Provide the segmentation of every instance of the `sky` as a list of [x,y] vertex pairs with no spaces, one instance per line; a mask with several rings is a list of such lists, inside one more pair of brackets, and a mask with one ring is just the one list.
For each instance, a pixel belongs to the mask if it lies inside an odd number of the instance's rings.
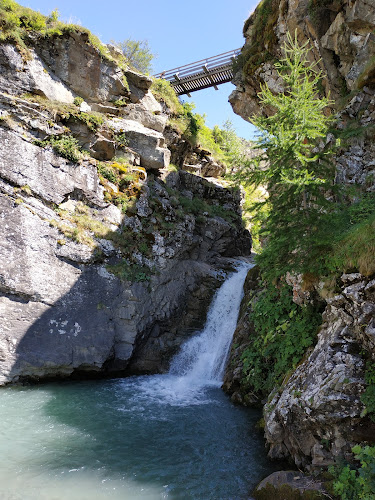
[[[243,24],[257,5],[258,0],[237,0],[233,3],[226,0],[190,0],[186,2],[166,0],[36,0],[18,0],[18,3],[38,11],[46,15],[56,8],[59,10],[61,20],[79,24],[89,29],[105,43],[112,41],[121,41],[131,38],[137,40],[148,40],[151,51],[157,55],[153,62],[153,73],[157,73],[241,47],[244,43],[242,32]],[[229,95],[235,88],[230,82],[219,86],[218,92],[211,88],[192,93],[190,99],[184,95],[183,99],[196,104],[196,112],[206,115],[206,124],[212,128],[215,124],[222,126],[227,119],[231,121],[238,135],[246,139],[251,139],[254,135],[255,128],[233,112],[228,100]]]

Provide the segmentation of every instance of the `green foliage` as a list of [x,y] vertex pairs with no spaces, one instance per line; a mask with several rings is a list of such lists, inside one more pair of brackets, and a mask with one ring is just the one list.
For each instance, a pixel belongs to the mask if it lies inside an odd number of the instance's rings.
[[104,122],[104,114],[97,112],[80,112],[77,108],[84,100],[80,97],[76,97],[73,104],[68,104],[57,101],[53,101],[41,96],[30,94],[23,96],[32,102],[36,102],[53,115],[54,121],[61,120],[62,123],[66,124],[70,120],[79,121],[85,124],[88,128],[90,130],[94,132],[98,130]]
[[118,148],[123,148],[127,147],[129,142],[127,137],[125,133],[114,134],[114,140]]
[[29,32],[42,30],[46,28],[47,18],[41,14],[18,4],[12,0],[0,0],[0,40],[14,41],[18,46],[22,55],[27,59],[28,55],[24,39],[28,37]]
[[80,106],[84,101],[85,100],[81,97],[78,96],[74,98],[74,102],[73,102],[77,107],[81,107]]
[[326,98],[317,98],[317,86],[321,76],[320,72],[316,72],[314,65],[307,62],[307,44],[301,47],[288,34],[288,43],[284,45],[284,58],[276,66],[278,73],[284,80],[285,93],[274,95],[267,86],[263,86],[259,96],[262,106],[276,110],[272,116],[254,116],[253,121],[261,133],[256,144],[261,153],[253,159],[242,170],[241,174],[249,184],[257,186],[267,186],[269,196],[259,205],[267,208],[268,216],[261,231],[261,237],[267,238],[267,244],[258,261],[262,269],[263,276],[270,280],[281,277],[287,271],[305,269],[314,261],[316,254],[326,251],[320,244],[320,222],[322,213],[328,214],[334,210],[334,206],[326,197],[327,190],[334,190],[334,167],[329,161],[332,151],[317,146],[320,140],[325,137],[333,120],[323,112],[330,103]]
[[[106,187],[105,196],[106,200],[116,205],[125,213],[133,206],[141,190],[141,186],[139,182],[140,177],[142,174],[142,169],[139,168],[134,171],[129,166],[124,158],[116,158],[116,162],[104,163],[100,163],[96,166],[102,183]],[[113,189],[106,181],[106,179],[117,186],[119,191]]]
[[[7,40],[15,42],[22,55],[25,59],[29,58],[30,54],[27,48],[27,43],[31,34],[46,38],[68,34],[73,32],[86,34],[90,44],[100,52],[101,56],[109,60],[113,60],[107,47],[94,35],[89,30],[78,25],[64,23],[58,20],[59,14],[57,9],[53,10],[49,16],[45,16],[29,8],[20,5],[12,0],[0,0],[0,40]],[[117,61],[122,64],[125,61]]]
[[152,53],[147,40],[142,40],[140,41],[129,38],[121,42],[115,43],[116,46],[121,50],[125,57],[129,65],[135,69],[143,73],[149,74],[152,69],[152,61],[155,57],[155,54]]
[[104,122],[104,118],[102,114],[101,113],[93,112],[80,112],[79,114],[73,115],[75,119],[85,123],[89,129],[90,130],[94,132],[98,130],[103,123]]
[[132,263],[130,263],[124,260],[119,263],[114,265],[110,265],[106,266],[107,270],[121,279],[125,281],[138,282],[148,282],[151,278],[151,272],[149,268]]
[[266,197],[265,192],[261,187],[257,187],[253,185],[246,184],[244,187],[245,193],[245,201],[242,207],[242,215],[245,227],[249,228],[252,238],[252,250],[256,253],[260,253],[262,250],[262,242],[261,235],[262,229],[268,218],[268,209],[267,205],[263,203]]
[[97,166],[97,170],[99,175],[100,175],[114,184],[118,184],[118,176],[113,169],[106,165],[101,163],[100,162]]
[[56,136],[52,135],[43,141],[38,140],[34,141],[35,144],[42,147],[52,146],[55,152],[61,156],[73,162],[77,163],[83,156],[80,150],[77,139],[76,139],[71,135],[62,135]]
[[125,106],[127,105],[127,101],[126,98],[123,97],[114,101],[113,102],[113,103],[115,106],[120,108]]
[[345,271],[352,270],[357,270],[365,276],[369,276],[375,273],[375,210],[369,217],[361,222],[356,224],[340,235],[334,235],[332,252],[326,258],[327,265],[332,270],[341,270]]
[[179,195],[178,198],[180,204],[182,208],[185,213],[190,213],[199,216],[205,215],[213,217],[218,216],[231,223],[239,218],[232,210],[226,209],[219,205],[211,205],[202,199],[197,197],[193,197],[192,199]]
[[[216,160],[221,161],[225,160],[225,156],[218,141],[215,138],[214,131],[205,125],[205,116],[194,112],[195,104],[193,103],[184,102],[178,109],[176,114],[173,115],[170,121],[171,126],[175,128],[178,132],[182,134],[186,140],[190,142],[191,145],[200,147],[205,150],[209,151],[213,155]],[[217,137],[218,126],[215,132]]]
[[242,166],[246,160],[246,150],[250,148],[250,144],[242,140],[238,137],[230,120],[226,120],[223,125],[222,129],[216,126],[213,128],[212,134],[215,141],[220,147],[224,155],[224,161],[231,169]]
[[273,284],[268,284],[252,307],[251,317],[254,323],[256,334],[248,348],[242,353],[244,381],[244,385],[263,396],[267,395],[276,385],[280,385],[284,377],[289,371],[294,369],[301,360],[307,348],[313,345],[316,339],[317,331],[321,321],[321,316],[316,306],[309,305],[299,306],[293,302],[292,290],[286,285],[280,285],[277,289]]
[[368,414],[371,420],[375,421],[375,363],[366,362],[365,381],[367,386],[364,392],[361,396],[361,400],[366,408],[366,414]]
[[245,23],[243,30],[245,34],[251,25],[251,43],[243,49],[235,62],[234,67],[235,72],[241,69],[245,78],[251,76],[258,67],[264,62],[275,59],[272,53],[272,49],[277,40],[275,29],[279,13],[279,0],[262,0],[258,5],[255,11]]
[[154,78],[151,86],[151,90],[154,96],[160,101],[164,102],[174,115],[178,115],[183,112],[183,108],[171,84],[167,80]]
[[344,466],[331,467],[330,472],[335,478],[333,485],[334,492],[342,500],[375,500],[375,447],[365,446],[364,448],[358,445],[352,448],[352,452],[355,454],[355,458],[359,463],[357,469],[348,464]]

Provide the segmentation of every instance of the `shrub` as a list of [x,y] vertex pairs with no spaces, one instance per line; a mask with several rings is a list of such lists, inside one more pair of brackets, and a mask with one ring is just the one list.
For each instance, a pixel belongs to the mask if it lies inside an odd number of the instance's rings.
[[52,146],[55,152],[61,156],[73,162],[77,163],[83,156],[78,144],[78,140],[71,135],[63,135],[59,136],[51,136],[43,141],[37,140],[33,143],[41,147]]
[[112,265],[108,265],[107,270],[121,279],[121,280],[135,282],[148,282],[151,278],[151,272],[149,268],[132,263],[130,263],[124,260],[118,264]]
[[85,100],[81,97],[78,96],[74,98],[74,102],[73,102],[77,107],[81,107],[80,106],[84,101]]
[[364,447],[357,445],[351,449],[355,456],[355,460],[360,461],[356,469],[348,464],[344,466],[331,467],[330,471],[333,475],[335,479],[333,485],[334,492],[342,500],[375,500],[375,447],[366,446]]
[[143,73],[150,74],[152,67],[152,61],[156,55],[152,53],[147,40],[143,40],[139,41],[129,38],[121,42],[115,42],[115,45],[121,50],[130,66]]
[[171,84],[167,80],[154,78],[151,86],[151,90],[154,95],[159,101],[163,101],[173,114],[177,115],[182,113],[183,109],[182,105],[177,96]]
[[375,364],[368,362],[366,364],[365,379],[367,386],[364,392],[361,396],[361,400],[366,408],[366,414],[368,414],[371,420],[375,421]]
[[291,288],[284,284],[277,287],[269,283],[252,307],[251,318],[254,323],[256,333],[250,345],[242,354],[244,382],[245,386],[265,396],[277,385],[281,384],[283,379],[288,372],[294,369],[301,360],[307,349],[315,343],[318,329],[321,322],[321,317],[318,306],[307,305],[299,306],[294,303]]

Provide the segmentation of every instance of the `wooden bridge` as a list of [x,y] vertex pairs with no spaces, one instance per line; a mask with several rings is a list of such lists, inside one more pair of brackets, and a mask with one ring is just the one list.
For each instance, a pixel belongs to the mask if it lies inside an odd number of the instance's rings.
[[213,87],[218,91],[218,85],[229,82],[233,79],[233,62],[240,52],[240,48],[186,65],[182,66],[154,75],[157,78],[162,78],[170,82],[177,95],[182,95],[187,94],[190,98],[190,92],[201,90],[206,88]]

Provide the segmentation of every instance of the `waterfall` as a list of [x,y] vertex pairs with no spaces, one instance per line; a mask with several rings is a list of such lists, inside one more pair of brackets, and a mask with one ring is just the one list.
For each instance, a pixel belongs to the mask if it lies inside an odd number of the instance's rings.
[[169,374],[184,378],[184,384],[191,386],[221,385],[232,338],[236,327],[240,306],[243,295],[243,286],[248,270],[252,265],[243,261],[238,261],[235,272],[229,276],[216,293],[210,307],[204,329],[181,346],[180,352],[173,358],[170,369]]
[[248,270],[253,266],[249,262],[237,260],[235,266],[237,270],[228,277],[217,291],[210,306],[205,326],[203,330],[192,337],[182,345],[179,352],[173,359],[168,374],[136,377],[135,382],[137,386],[137,402],[143,400],[147,405],[149,401],[162,405],[183,406],[201,405],[212,402],[206,389],[221,387],[232,338],[236,327],[240,306],[243,295],[243,286]]

